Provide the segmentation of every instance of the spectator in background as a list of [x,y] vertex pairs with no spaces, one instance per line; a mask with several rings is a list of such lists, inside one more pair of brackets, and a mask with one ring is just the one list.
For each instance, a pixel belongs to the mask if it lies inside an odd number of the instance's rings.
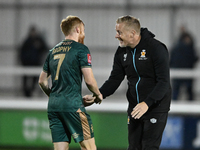
[[[41,59],[45,52],[47,52],[48,49],[46,44],[42,37],[39,34],[35,26],[31,26],[29,30],[28,36],[23,43],[20,49],[20,60],[23,66],[26,67],[34,67],[39,66],[42,64]],[[38,76],[23,75],[23,91],[25,96],[27,97],[31,97],[36,85],[38,81]]]
[[[173,47],[171,51],[170,66],[171,68],[182,69],[193,69],[198,59],[194,46],[194,42],[192,36],[186,31],[184,27],[180,27],[181,31],[179,39],[177,44]],[[189,101],[194,100],[193,85],[193,79],[191,78],[186,78],[184,79],[173,79],[172,82],[172,87],[173,91],[172,94],[172,98],[173,100],[177,100],[179,95],[180,88],[184,86],[185,87],[186,87],[188,97],[187,98]]]

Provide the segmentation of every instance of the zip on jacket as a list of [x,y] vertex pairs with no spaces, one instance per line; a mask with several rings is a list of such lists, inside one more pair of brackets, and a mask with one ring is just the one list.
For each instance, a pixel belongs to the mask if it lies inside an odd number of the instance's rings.
[[131,52],[133,55],[133,65],[136,72],[138,76],[138,80],[135,86],[137,97],[137,102],[139,103],[140,102],[139,99],[138,86],[139,83],[141,78],[137,70],[135,62],[135,58],[136,48],[135,48],[133,53],[131,50]]

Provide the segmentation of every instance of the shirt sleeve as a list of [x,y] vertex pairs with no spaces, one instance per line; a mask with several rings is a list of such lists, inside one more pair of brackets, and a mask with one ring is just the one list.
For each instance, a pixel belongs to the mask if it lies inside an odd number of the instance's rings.
[[92,61],[91,63],[92,60],[91,55],[89,50],[86,46],[82,48],[81,48],[78,54],[78,58],[80,63],[81,68],[90,67],[92,67]]
[[154,50],[152,56],[154,67],[156,78],[156,85],[153,90],[145,100],[145,102],[149,107],[153,105],[155,103],[163,98],[169,90],[170,86],[169,66],[169,56],[167,48],[162,44],[159,44]]
[[44,64],[43,67],[43,71],[49,74],[50,74],[49,63],[50,53],[49,51],[49,54],[48,54]]
[[113,67],[110,75],[107,81],[102,85],[100,89],[99,89],[101,93],[103,96],[103,98],[107,98],[105,97],[112,95],[117,89],[119,87],[125,76],[125,72],[122,66],[119,55],[119,47],[117,51],[115,54],[114,58]]

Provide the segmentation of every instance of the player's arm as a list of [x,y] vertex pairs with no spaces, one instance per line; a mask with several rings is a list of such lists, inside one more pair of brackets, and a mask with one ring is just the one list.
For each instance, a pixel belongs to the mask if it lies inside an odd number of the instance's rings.
[[85,107],[92,105],[95,101],[96,97],[93,97],[93,95],[86,95],[84,96],[83,97],[83,103]]
[[102,94],[101,94],[97,85],[97,83],[94,77],[93,73],[92,68],[83,68],[81,69],[84,77],[85,82],[88,88],[94,95],[96,97],[95,102],[97,103],[101,103],[102,99]]
[[49,97],[51,90],[49,87],[48,83],[48,79],[49,77],[48,73],[47,73],[43,71],[42,71],[39,78],[39,85],[43,92]]

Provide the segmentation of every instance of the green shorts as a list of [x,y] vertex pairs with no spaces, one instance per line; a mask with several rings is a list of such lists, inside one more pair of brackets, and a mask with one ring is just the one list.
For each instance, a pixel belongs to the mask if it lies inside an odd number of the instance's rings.
[[52,140],[54,142],[71,142],[71,136],[72,136],[75,142],[80,142],[84,140],[87,140],[94,137],[93,127],[91,117],[90,119],[90,115],[85,112],[48,112],[49,125],[51,130]]

